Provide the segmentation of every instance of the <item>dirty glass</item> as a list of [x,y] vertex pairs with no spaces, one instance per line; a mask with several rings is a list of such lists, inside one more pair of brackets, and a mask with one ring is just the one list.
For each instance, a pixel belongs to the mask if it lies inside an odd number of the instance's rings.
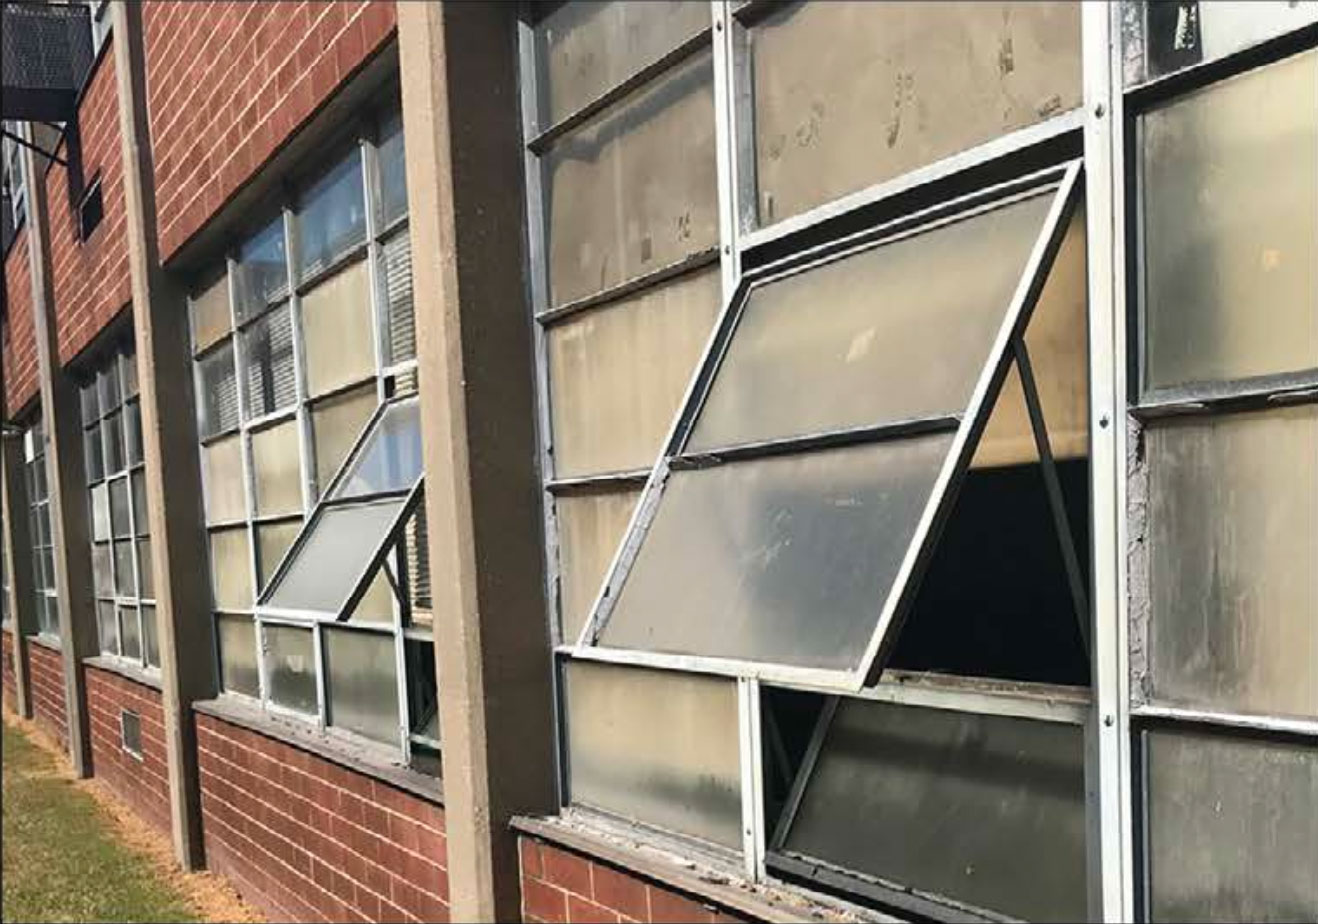
[[322,640],[325,649],[326,671],[327,723],[396,747],[400,741],[399,696],[397,681],[397,659],[393,634],[363,632],[325,627]]
[[194,353],[200,353],[227,335],[232,327],[232,318],[230,309],[228,281],[227,275],[222,273],[217,280],[192,298],[190,306],[191,312],[191,327]]
[[319,284],[302,297],[301,310],[308,394],[315,396],[372,376],[376,371],[374,346],[375,336],[367,261],[357,261]]
[[248,418],[258,418],[294,403],[297,398],[297,387],[291,317],[287,306],[282,306],[255,322],[243,331],[243,358]]
[[641,491],[638,486],[623,486],[610,489],[558,495],[554,500],[558,525],[560,606],[563,642],[575,642],[587,617],[617,548],[620,544]]
[[311,630],[294,626],[266,624],[262,626],[264,658],[267,682],[267,696],[272,703],[293,710],[314,715],[318,712],[318,701],[314,644]]
[[385,408],[366,437],[361,449],[332,495],[334,499],[344,499],[362,495],[411,489],[423,472],[419,399],[414,398],[391,404]]
[[259,584],[262,590],[272,577],[287,551],[291,546],[302,526],[302,519],[298,518],[290,521],[263,523],[257,523],[256,528]]
[[1209,2],[1150,3],[1145,0],[1123,0],[1124,75],[1127,86],[1213,60],[1296,29],[1318,22],[1318,0],[1251,0],[1245,3],[1216,0]]
[[201,451],[203,483],[206,500],[206,518],[208,523],[216,523],[246,518],[247,511],[242,460],[242,436],[235,434],[203,446]]
[[118,608],[119,618],[121,629],[121,655],[126,658],[137,660],[142,656],[140,627],[138,610],[136,606]]
[[241,246],[234,268],[234,288],[236,313],[240,322],[254,317],[263,311],[269,303],[288,293],[287,263],[283,219],[280,215]]
[[215,614],[222,687],[225,691],[242,693],[254,697],[259,694],[259,681],[256,654],[255,624],[250,617]]
[[318,487],[322,492],[327,489],[378,404],[376,384],[370,383],[361,387],[335,396],[313,406],[311,411],[314,440],[316,471]]
[[364,240],[366,232],[365,200],[361,153],[355,146],[350,153],[316,182],[303,196],[297,215],[300,279],[305,279],[328,266],[347,251]]
[[214,604],[218,609],[241,610],[250,608],[252,601],[250,548],[248,531],[245,526],[213,530],[209,533],[211,556],[211,572]]
[[263,516],[302,512],[303,507],[301,464],[299,433],[299,421],[295,418],[251,434],[251,446],[256,513]]
[[197,365],[200,411],[200,435],[202,439],[238,427],[240,418],[237,378],[234,367],[232,342],[227,342],[198,360]]

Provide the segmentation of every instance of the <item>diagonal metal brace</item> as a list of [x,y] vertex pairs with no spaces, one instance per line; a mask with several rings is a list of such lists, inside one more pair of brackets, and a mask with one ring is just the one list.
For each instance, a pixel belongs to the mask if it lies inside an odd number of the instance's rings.
[[69,165],[68,161],[51,151],[48,151],[7,129],[2,129],[3,137],[15,143],[32,150],[38,154],[61,165],[67,169]]

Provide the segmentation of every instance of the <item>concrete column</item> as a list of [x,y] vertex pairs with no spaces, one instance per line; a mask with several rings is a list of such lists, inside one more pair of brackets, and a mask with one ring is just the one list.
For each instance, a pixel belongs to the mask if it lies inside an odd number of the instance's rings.
[[160,264],[152,153],[148,118],[141,4],[116,1],[113,5],[113,25],[124,173],[125,212],[142,419],[147,509],[152,542],[152,557],[161,666],[173,841],[178,862],[187,870],[204,866],[199,780],[192,703],[216,694],[206,548],[202,527],[201,492],[186,305],[183,291],[169,279]]
[[79,386],[63,368],[59,357],[51,262],[48,197],[44,179],[47,160],[26,146],[23,150],[28,187],[28,247],[34,328],[38,359],[42,420],[47,442],[46,451],[49,488],[49,504],[65,690],[70,758],[77,777],[90,776],[92,759],[83,660],[98,653],[85,474]]
[[31,691],[26,637],[37,630],[29,508],[25,480],[23,442],[21,434],[5,432],[0,448],[0,515],[4,523],[3,549],[5,572],[9,579],[9,589],[5,607],[12,617],[14,670],[16,691],[15,708],[23,718],[32,718]]
[[551,811],[554,805],[551,657],[543,584],[542,530],[535,433],[531,322],[523,271],[523,203],[518,86],[516,4],[400,4],[397,8],[422,406],[427,508],[434,601],[452,918],[473,921],[517,920],[520,916],[517,849],[508,821],[513,814]]

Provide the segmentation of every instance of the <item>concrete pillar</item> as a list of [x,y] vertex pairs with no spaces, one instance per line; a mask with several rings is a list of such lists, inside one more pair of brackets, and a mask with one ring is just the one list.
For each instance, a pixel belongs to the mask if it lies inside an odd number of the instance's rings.
[[518,4],[402,4],[397,7],[426,474],[426,495],[434,601],[452,918],[473,921],[517,920],[520,915],[516,841],[507,824],[513,814],[544,812],[554,807],[551,657],[543,584],[542,530],[535,433],[531,321],[523,270],[523,194],[516,56]]
[[22,435],[6,431],[0,446],[0,516],[4,523],[3,549],[5,572],[9,579],[8,598],[5,602],[6,611],[12,616],[14,670],[16,691],[15,709],[25,719],[33,716],[26,636],[37,631],[38,623],[35,602],[29,508],[26,486]]
[[187,870],[204,866],[199,780],[192,703],[216,694],[206,548],[201,523],[201,491],[185,297],[160,266],[153,164],[148,118],[141,4],[116,1],[113,5],[113,27],[124,172],[125,213],[142,420],[147,510],[152,543],[152,557],[160,654],[173,842],[178,861]]
[[77,777],[90,777],[92,757],[83,660],[98,653],[85,474],[79,386],[63,368],[59,358],[50,249],[49,209],[45,178],[46,159],[27,146],[23,150],[28,187],[28,246],[35,342],[37,347],[42,419],[46,440],[50,515],[64,680],[70,757]]

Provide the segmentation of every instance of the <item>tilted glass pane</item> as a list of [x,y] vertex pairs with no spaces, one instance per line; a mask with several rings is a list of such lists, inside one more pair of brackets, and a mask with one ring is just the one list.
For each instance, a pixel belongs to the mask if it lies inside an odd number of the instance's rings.
[[286,295],[288,290],[288,276],[283,217],[279,216],[242,246],[234,266],[237,315],[240,321],[256,316],[271,302]]
[[248,418],[258,418],[294,403],[297,398],[297,389],[291,317],[288,306],[281,306],[245,329],[242,335]]
[[200,412],[199,433],[201,439],[237,427],[239,423],[238,385],[234,367],[232,342],[227,342],[197,361]]
[[372,305],[369,287],[368,264],[359,260],[318,285],[303,297],[301,305],[303,333],[306,352],[306,375],[309,394],[316,396],[372,375],[376,372]]
[[348,621],[354,623],[388,623],[394,620],[394,595],[389,581],[382,566],[368,584],[365,593],[349,614]]
[[380,217],[380,226],[385,227],[408,211],[405,163],[405,144],[401,113],[395,112],[385,119],[381,129],[381,137],[377,150],[380,179],[379,201]]
[[142,609],[142,622],[144,659],[148,667],[159,668],[161,665],[159,649],[156,607],[144,605]]
[[1318,718],[1318,467],[1318,404],[1300,407],[1158,423],[1147,428],[1150,614],[1149,618],[1151,694],[1162,702],[1203,708]]
[[116,607],[112,602],[98,601],[96,605],[97,609],[99,648],[102,653],[117,655],[119,651],[118,627],[116,617]]
[[399,698],[395,637],[390,634],[327,628],[323,632],[326,666],[327,723],[393,746],[400,745]]
[[117,537],[127,537],[133,534],[130,522],[130,503],[128,491],[128,479],[120,477],[109,482],[110,513],[112,536]]
[[251,444],[256,513],[263,516],[302,512],[303,507],[299,421],[295,418],[251,434]]
[[1052,190],[763,283],[750,291],[743,314],[687,445],[699,450],[923,417],[964,413],[994,343],[1055,196]]
[[704,51],[659,77],[556,142],[543,157],[550,303],[557,306],[598,292],[718,244],[718,219],[712,67],[710,54]]
[[332,496],[337,499],[388,491],[408,490],[412,487],[423,473],[419,399],[412,398],[387,406],[366,437],[363,445]]
[[215,614],[218,639],[222,687],[225,691],[242,693],[254,697],[259,694],[259,679],[256,656],[256,640],[255,625],[251,617]]
[[1147,805],[1149,896],[1153,921],[1297,921],[1318,919],[1318,879],[1314,868],[1318,850],[1318,824],[1313,811],[1318,802],[1318,747],[1308,744],[1214,736],[1192,731],[1149,731],[1147,734]]
[[792,3],[752,26],[755,161],[759,223],[766,226],[846,194],[900,175],[1081,105],[1080,6],[1071,3],[977,2],[856,2]]
[[596,807],[659,827],[733,847],[741,845],[741,806],[736,683],[730,680],[571,660],[564,664],[568,740],[569,796],[571,803]]
[[1313,51],[1211,85],[1142,116],[1146,388],[1236,378],[1318,367],[1318,146],[1318,51]]
[[242,462],[242,435],[236,434],[201,447],[203,482],[206,499],[206,518],[208,523],[231,521],[246,518],[247,505]]
[[190,303],[192,338],[194,353],[199,353],[225,337],[232,328],[227,274],[221,273],[218,278],[205,289],[193,297]]
[[1143,0],[1123,0],[1124,77],[1127,86],[1198,64],[1219,59],[1232,53],[1318,21],[1318,3],[1313,0],[1251,0],[1247,3],[1213,2],[1187,4],[1167,3],[1148,3]]
[[414,319],[413,287],[410,242],[408,232],[404,231],[382,244],[380,251],[380,270],[385,289],[385,316],[387,331],[385,347],[385,362],[390,366],[416,357],[416,333]]
[[216,607],[221,609],[242,610],[249,609],[253,601],[249,536],[247,528],[243,526],[211,531],[209,535],[210,542],[213,597]]
[[535,25],[536,78],[540,96],[540,125],[546,129],[656,61],[710,24],[710,5],[699,0],[669,0],[641,3],[613,1],[609,2],[568,2],[559,6]]
[[118,611],[121,630],[121,653],[123,657],[136,660],[141,658],[141,636],[138,610],[134,607],[119,607]]
[[110,513],[108,489],[108,485],[102,483],[91,488],[91,496],[93,536],[94,541],[102,541],[110,538]]
[[304,279],[329,265],[338,257],[365,238],[366,222],[361,153],[355,146],[346,157],[319,180],[305,193],[297,218],[300,278]]
[[318,712],[318,703],[314,644],[311,630],[298,627],[266,624],[262,627],[268,699],[274,704],[297,711],[314,715]]
[[378,401],[375,384],[371,383],[316,404],[311,411],[315,446],[317,483],[322,492],[326,489],[358,438],[365,424],[377,407]]
[[655,286],[604,307],[573,315],[546,330],[556,476],[564,477],[649,467],[654,461],[704,349],[721,304],[721,280],[717,265]]
[[573,642],[577,638],[594,602],[613,557],[622,540],[641,491],[639,487],[625,486],[617,489],[558,495],[554,500],[559,532],[559,576],[562,641]]
[[286,571],[266,603],[270,607],[335,614],[340,611],[357,582],[364,575],[369,560],[384,540],[404,506],[402,497],[375,502],[323,508],[318,518],[307,526],[309,530]]
[[136,580],[133,567],[134,543],[128,540],[113,542],[116,594],[121,597],[135,597],[137,593]]
[[1025,920],[1085,920],[1086,913],[1084,732],[1082,726],[846,699],[838,707],[784,845],[786,850],[890,882]]
[[302,526],[301,518],[285,522],[257,524],[256,529],[258,548],[259,586],[263,589],[272,577],[287,551],[291,546]]
[[599,641],[604,646],[722,657],[842,670],[858,668],[954,436],[947,433],[792,455],[770,457],[672,474],[657,512]]
[[140,582],[139,596],[144,599],[154,599],[153,563],[151,555],[151,540],[147,538],[137,540],[137,547]]

